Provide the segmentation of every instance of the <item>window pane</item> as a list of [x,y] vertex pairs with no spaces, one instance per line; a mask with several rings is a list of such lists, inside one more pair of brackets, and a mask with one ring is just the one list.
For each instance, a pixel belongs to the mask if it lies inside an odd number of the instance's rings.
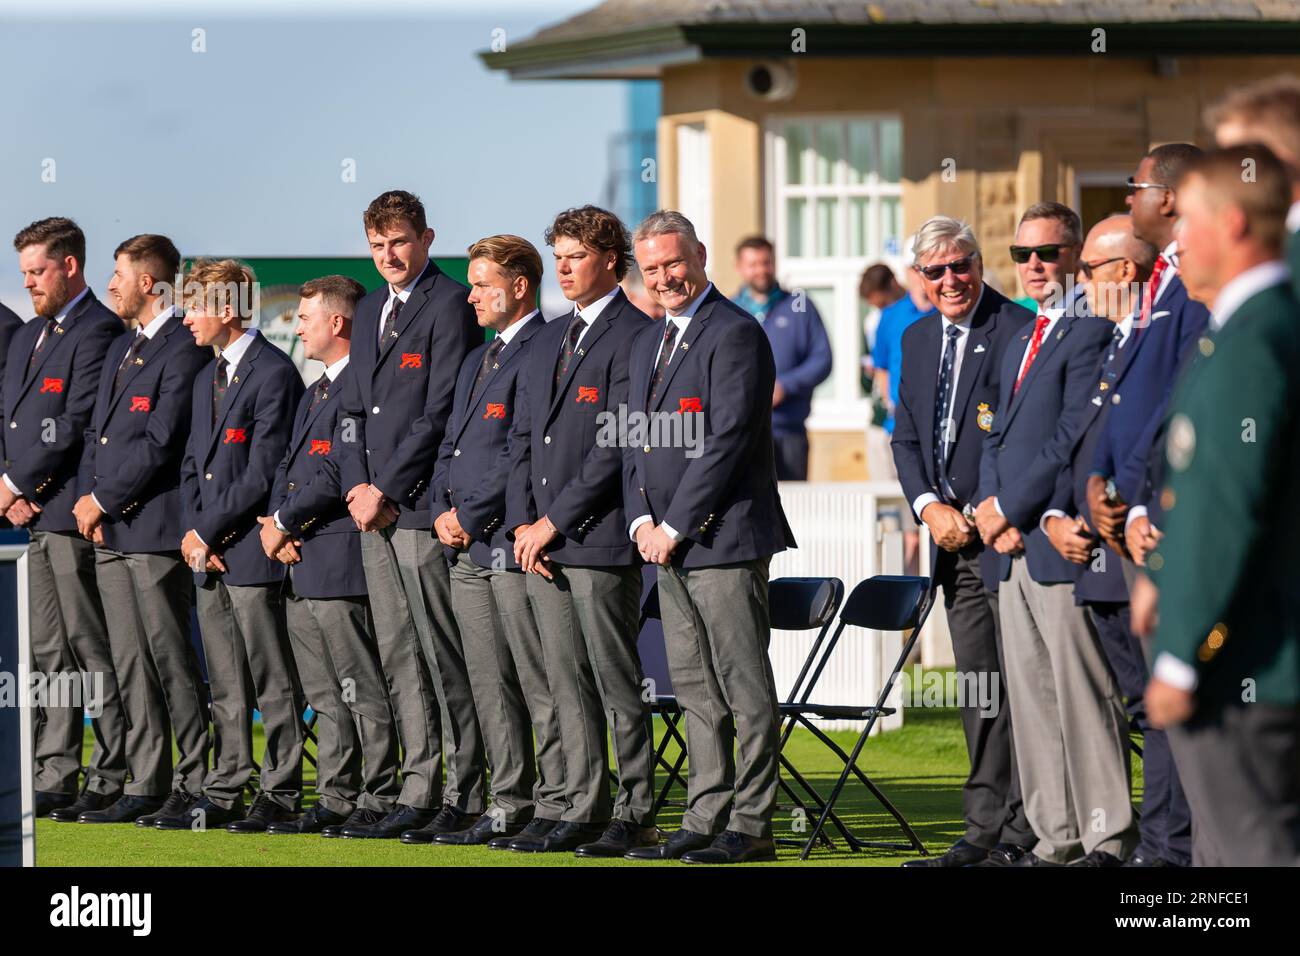
[[870,174],[876,170],[875,143],[875,124],[868,121],[855,121],[848,124],[849,158],[849,183],[854,184],[866,183]]
[[824,257],[832,257],[839,254],[836,239],[837,227],[836,214],[838,203],[836,199],[821,198],[816,200],[816,216],[815,233],[817,238],[816,255]]
[[898,183],[901,177],[901,122],[893,119],[880,121],[880,175],[883,182]]
[[841,125],[837,123],[817,123],[816,128],[816,183],[820,185],[836,183],[836,166],[841,154]]
[[901,256],[905,254],[902,244],[904,240],[901,205],[899,197],[883,197],[879,200],[880,206],[880,253],[886,256]]
[[796,185],[805,183],[804,168],[804,160],[807,143],[806,127],[791,125],[785,128],[786,156],[786,183]]
[[804,214],[807,201],[803,199],[791,198],[786,200],[786,229],[785,244],[789,257],[801,257],[806,255],[804,239]]
[[867,256],[870,241],[868,216],[869,210],[869,200],[862,197],[849,199],[849,255],[856,257]]

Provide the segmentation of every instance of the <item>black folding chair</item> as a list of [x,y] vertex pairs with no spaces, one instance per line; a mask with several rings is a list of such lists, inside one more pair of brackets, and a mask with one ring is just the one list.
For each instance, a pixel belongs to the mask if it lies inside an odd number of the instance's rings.
[[[786,740],[794,724],[805,727],[843,762],[844,768],[828,798],[823,800],[805,781],[804,788],[818,806],[820,813],[816,824],[804,843],[800,858],[806,859],[815,843],[824,837],[823,832],[828,820],[833,822],[854,853],[864,848],[912,850],[921,855],[928,855],[922,843],[901,813],[856,763],[879,717],[894,714],[896,709],[885,705],[900,672],[915,645],[933,603],[933,595],[929,578],[881,575],[862,581],[852,591],[839,617],[839,622],[809,680],[809,685],[814,687],[847,626],[883,631],[907,631],[911,632],[875,703],[871,705],[828,705],[811,703],[806,700],[781,705],[781,714],[791,720],[781,739]],[[834,808],[850,776],[854,775],[894,818],[909,842],[901,843],[868,841],[853,834],[835,818]],[[812,721],[819,719],[842,719],[865,720],[865,725],[851,753],[847,753]],[[782,766],[793,769],[783,753]]]
[[[673,695],[657,695],[650,705],[651,713],[660,717],[664,727],[664,732],[655,746],[655,764],[666,772],[666,779],[653,805],[653,813],[657,814],[659,810],[670,802],[668,798],[674,783],[686,790],[687,783],[681,772],[687,756],[686,741],[678,725],[684,716]],[[657,586],[651,588],[641,609],[638,632],[643,629],[647,621],[661,619]],[[674,741],[678,744],[679,752],[674,762],[670,764],[666,757],[667,746]]]

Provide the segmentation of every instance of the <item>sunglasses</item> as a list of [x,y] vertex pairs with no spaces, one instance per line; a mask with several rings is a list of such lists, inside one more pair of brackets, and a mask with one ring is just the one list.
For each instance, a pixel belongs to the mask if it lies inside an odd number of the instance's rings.
[[1119,261],[1123,261],[1124,257],[1114,257],[1097,262],[1080,261],[1079,266],[1079,271],[1085,279],[1091,279],[1094,271],[1108,264]]
[[1020,246],[1014,245],[1010,246],[1010,254],[1014,263],[1023,264],[1028,262],[1033,254],[1037,254],[1039,259],[1043,262],[1055,263],[1059,258],[1062,249],[1074,248],[1067,244],[1048,244],[1037,246]]
[[1140,182],[1135,182],[1133,177],[1128,177],[1126,184],[1126,189],[1129,196],[1135,195],[1139,190],[1152,188],[1163,189],[1173,191],[1173,187],[1165,184]]
[[965,276],[970,274],[974,256],[966,256],[951,262],[926,266],[917,266],[917,270],[929,281],[940,281],[947,270],[951,270],[955,275]]

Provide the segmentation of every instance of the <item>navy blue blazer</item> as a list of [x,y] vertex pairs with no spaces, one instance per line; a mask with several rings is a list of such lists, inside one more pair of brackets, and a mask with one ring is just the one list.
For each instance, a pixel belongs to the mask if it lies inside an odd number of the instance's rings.
[[1130,504],[1144,504],[1145,472],[1150,451],[1179,371],[1207,326],[1209,313],[1205,306],[1189,298],[1180,277],[1176,273],[1153,307],[1151,321],[1145,329],[1136,328],[1131,357],[1117,382],[1111,400],[1113,406],[1098,442],[1091,471],[1106,478],[1114,477],[1122,499]]
[[[518,378],[534,336],[547,325],[540,312],[517,329],[477,391],[471,390],[490,344],[486,342],[468,355],[460,368],[452,414],[440,449],[433,477],[432,515],[434,519],[454,507],[462,528],[472,537],[469,555],[481,568],[500,567],[493,554],[500,554],[507,568],[517,568],[511,543],[506,537],[506,498],[511,465],[508,437],[517,409]],[[456,549],[444,548],[449,561],[455,559]]]
[[78,529],[72,512],[77,496],[79,470],[86,430],[93,412],[102,367],[111,343],[126,330],[122,320],[87,291],[44,347],[34,367],[28,363],[46,322],[34,319],[13,332],[5,358],[5,370],[0,398],[0,418],[4,423],[4,471],[25,496],[43,508],[28,526],[30,530],[74,532]]
[[81,462],[78,496],[92,493],[106,512],[102,525],[105,547],[124,553],[176,552],[186,530],[180,491],[180,469],[191,427],[193,386],[202,368],[212,360],[211,350],[198,347],[180,316],[172,316],[144,346],[123,375],[121,387],[114,389],[118,371],[134,339],[134,331],[113,341],[105,358]]
[[[1115,405],[1110,401],[1118,382],[1122,380],[1135,352],[1135,340],[1132,331],[1118,351],[1109,371],[1104,368],[1109,345],[1103,352],[1093,376],[1093,386],[1072,448],[1069,467],[1061,470],[1050,508],[1072,515],[1084,517],[1091,529],[1096,527],[1088,506],[1086,489],[1099,441]],[[1075,574],[1075,599],[1077,604],[1098,603],[1126,603],[1129,599],[1128,588],[1123,575],[1121,558],[1107,545],[1098,539],[1088,562],[1083,565],[1070,564]]]
[[[972,317],[962,356],[962,365],[951,407],[955,433],[947,473],[956,500],[949,500],[940,487],[933,438],[937,378],[944,344],[944,320],[938,313],[911,324],[903,333],[899,395],[891,446],[898,476],[909,505],[928,492],[961,511],[967,504],[978,505],[979,468],[985,434],[991,429],[999,407],[999,386],[1003,356],[1014,335],[1035,315],[986,284]],[[989,549],[980,556],[982,576],[989,587],[995,587],[999,568],[996,553]],[[937,555],[937,545],[931,540],[931,567]]]
[[781,434],[803,434],[810,413],[814,389],[829,376],[832,369],[832,350],[823,322],[811,299],[801,292],[798,296],[785,295],[769,310],[762,327],[768,338],[777,368],[777,377],[786,392],[783,401],[772,412],[774,432]]
[[429,530],[432,526],[430,480],[452,407],[457,372],[466,354],[484,340],[468,298],[468,287],[446,275],[430,260],[402,309],[392,335],[379,347],[380,317],[390,292],[387,283],[363,298],[355,308],[350,365],[354,370],[353,382],[345,392],[337,441],[343,494],[361,483],[372,483],[399,507],[398,528]]
[[629,440],[624,447],[624,500],[629,521],[648,514],[656,523],[665,522],[684,537],[672,555],[672,564],[684,568],[712,567],[763,558],[797,545],[779,499],[773,452],[771,396],[775,380],[775,364],[769,340],[755,319],[713,288],[709,291],[681,337],[654,402],[648,395],[665,327],[661,320],[643,328],[634,341],[630,363],[629,416],[656,413],[675,416],[683,423],[682,432],[668,431],[668,436],[684,435],[687,413],[699,421],[698,446],[680,440],[652,446],[653,431],[638,445]]
[[[290,440],[295,412],[303,390],[300,374],[291,359],[258,333],[237,365],[213,426],[212,419],[212,392],[216,371],[215,359],[202,369],[193,385],[191,430],[181,472],[186,531],[193,528],[213,552],[222,556],[228,570],[221,577],[227,585],[244,586],[280,583],[284,578],[284,565],[265,556],[261,546],[258,516],[266,515],[277,469]],[[195,574],[196,583],[203,584],[206,574]]]
[[305,390],[299,401],[287,450],[278,467],[267,514],[279,513],[280,523],[301,542],[301,561],[289,569],[295,595],[320,599],[365,596],[367,592],[363,569],[359,533],[350,515],[341,490],[334,438],[342,405],[342,396],[353,374],[351,360],[327,389],[326,398],[313,409],[314,386]]
[[[1072,315],[1066,312],[1045,339],[1018,392],[1011,394],[1036,321],[1031,320],[1018,331],[1003,355],[999,387],[999,411],[985,440],[981,461],[979,501],[994,495],[1009,523],[1021,531],[1030,574],[1039,584],[1073,582],[1074,566],[1058,553],[1037,525],[1044,511],[1050,506],[1061,470],[1069,468],[1071,453],[1087,408],[1100,356],[1112,336],[1113,326],[1108,321],[1089,315]],[[1010,572],[1011,557],[999,554],[999,580],[1006,580]]]
[[[4,369],[9,343],[13,335],[23,324],[22,320],[16,313],[0,303],[0,388],[2,388]],[[3,448],[3,434],[0,434],[0,448]]]
[[508,538],[516,527],[547,515],[560,533],[547,552],[556,563],[583,566],[628,566],[640,560],[629,537],[623,503],[622,452],[615,442],[597,441],[603,412],[617,413],[628,397],[628,358],[634,337],[651,323],[647,316],[631,304],[620,288],[585,333],[563,380],[556,387],[555,374],[572,312],[552,320],[534,336],[518,378],[515,415],[510,434],[511,473],[507,488],[506,525]]

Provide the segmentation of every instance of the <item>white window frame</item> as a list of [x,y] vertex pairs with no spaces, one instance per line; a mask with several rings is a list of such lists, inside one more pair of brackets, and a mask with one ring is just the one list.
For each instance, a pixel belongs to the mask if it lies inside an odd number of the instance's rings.
[[[900,158],[900,183],[880,183],[875,172],[865,184],[848,183],[847,122],[893,120],[900,124],[900,142],[904,132],[902,115],[894,112],[837,112],[781,114],[768,117],[764,130],[764,185],[766,229],[776,245],[778,275],[784,288],[831,287],[834,315],[823,315],[833,345],[832,394],[815,398],[808,426],[813,430],[853,430],[866,428],[871,416],[871,401],[861,395],[861,364],[863,333],[857,290],[861,273],[870,264],[883,260],[902,278],[907,262],[906,249],[890,256],[878,249],[880,242],[879,202],[871,204],[875,214],[868,226],[865,256],[849,256],[849,198],[861,197],[870,199],[893,198],[898,199],[900,219],[904,217]],[[833,173],[834,184],[787,185],[786,127],[805,124],[810,134],[805,157],[815,158],[815,123],[834,122],[841,123],[841,149]],[[788,224],[785,200],[796,197],[809,199],[804,215],[805,242],[816,248],[814,200],[821,197],[841,199],[835,228],[838,255],[792,257],[787,254]],[[815,165],[808,163],[808,180],[814,177]]]

